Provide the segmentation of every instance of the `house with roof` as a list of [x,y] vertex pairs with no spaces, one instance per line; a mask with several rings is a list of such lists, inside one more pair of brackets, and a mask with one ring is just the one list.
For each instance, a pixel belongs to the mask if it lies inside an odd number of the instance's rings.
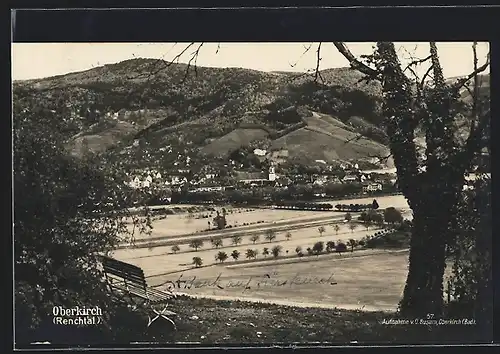
[[262,149],[257,148],[253,150],[253,153],[257,156],[261,156],[261,157],[266,155],[267,151]]
[[239,171],[235,171],[234,174],[238,184],[245,186],[257,186],[274,185],[276,176],[272,176],[270,181],[269,175],[263,172],[253,172]]
[[321,186],[327,183],[328,181],[328,176],[322,175],[318,175],[320,176],[316,176],[314,179],[313,185],[316,185]]
[[328,183],[342,184],[340,183],[342,183],[341,179],[337,176],[333,176],[328,179]]
[[140,188],[141,184],[142,184],[139,178],[140,177],[135,176],[131,181],[126,184],[130,185],[128,186],[135,189]]
[[285,176],[279,176],[278,178],[277,176],[276,182],[275,180],[276,186],[281,187],[290,185],[292,182],[293,181],[289,178]]
[[364,183],[362,187],[363,188],[363,192],[367,193],[370,192],[381,191],[382,189],[382,184],[380,183]]
[[352,182],[356,182],[358,181],[358,177],[355,175],[349,174],[345,176],[344,177],[342,180],[344,183]]
[[210,192],[221,191],[225,190],[225,187],[221,186],[205,186],[201,187],[198,187],[191,190],[189,191],[192,192]]

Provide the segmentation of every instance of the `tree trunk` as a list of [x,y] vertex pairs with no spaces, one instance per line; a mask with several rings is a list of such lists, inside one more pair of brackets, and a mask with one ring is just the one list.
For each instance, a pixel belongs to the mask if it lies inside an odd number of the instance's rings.
[[446,245],[454,233],[455,223],[457,216],[456,208],[459,203],[459,189],[454,181],[438,171],[429,171],[434,178],[435,182],[427,181],[423,192],[412,200],[413,220],[413,226],[410,244],[409,270],[403,296],[400,305],[401,313],[405,316],[420,316],[431,315],[438,316],[442,314],[443,308],[443,281],[446,264]]
[[492,268],[492,255],[491,248],[492,244],[491,194],[490,187],[488,182],[486,191],[478,191],[477,202],[477,206],[482,215],[478,227],[478,234],[476,240],[476,247],[480,264],[480,275],[478,278],[477,295],[474,312],[475,317],[485,340],[491,340],[492,336],[493,310]]
[[[429,314],[439,315],[442,311],[443,299],[443,278],[445,266],[446,246],[457,228],[459,196],[464,182],[464,174],[467,164],[455,163],[461,155],[454,139],[454,125],[455,113],[452,105],[458,98],[456,92],[447,89],[434,42],[430,43],[434,87],[428,92],[429,98],[415,96],[412,83],[405,75],[392,42],[377,42],[377,49],[373,57],[376,69],[372,69],[355,58],[342,42],[333,42],[340,53],[349,60],[351,67],[360,71],[372,78],[377,77],[381,80],[384,98],[383,111],[386,121],[387,134],[390,139],[390,148],[397,170],[398,184],[414,214],[410,253],[408,278],[400,306],[404,315],[420,317]],[[415,131],[420,125],[426,133],[426,161],[419,162],[415,141]],[[465,161],[471,161],[466,154]],[[426,172],[421,169],[425,164]]]
[[413,233],[411,239],[409,261],[409,270],[403,297],[401,304],[401,312],[405,315],[414,316],[412,315],[432,314],[436,315],[440,314],[443,306],[443,279],[445,264],[444,260],[445,252],[445,243],[443,237],[444,225],[438,218],[431,220],[430,216],[421,214],[414,219]]

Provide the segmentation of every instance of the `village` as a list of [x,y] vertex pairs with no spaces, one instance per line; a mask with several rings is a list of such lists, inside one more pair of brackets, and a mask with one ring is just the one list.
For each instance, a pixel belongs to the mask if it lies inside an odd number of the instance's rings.
[[[206,165],[196,168],[196,174],[189,158],[179,155],[179,159],[170,170],[150,169],[134,170],[129,173],[129,186],[136,189],[147,190],[164,190],[179,191],[185,189],[190,193],[231,191],[236,189],[243,190],[258,187],[268,187],[280,190],[294,188],[299,185],[307,185],[314,189],[316,198],[327,197],[326,187],[334,185],[354,185],[360,187],[360,192],[365,193],[381,192],[389,187],[392,193],[396,185],[396,174],[394,169],[386,169],[361,170],[357,162],[327,162],[323,160],[316,160],[310,164],[314,167],[302,173],[297,173],[286,169],[279,163],[271,162],[269,168],[264,168],[259,171],[244,169],[237,165],[236,161],[230,159],[224,166],[231,168],[228,176],[221,176],[220,169],[212,165]],[[258,156],[265,156],[267,151],[255,148],[254,154]]]

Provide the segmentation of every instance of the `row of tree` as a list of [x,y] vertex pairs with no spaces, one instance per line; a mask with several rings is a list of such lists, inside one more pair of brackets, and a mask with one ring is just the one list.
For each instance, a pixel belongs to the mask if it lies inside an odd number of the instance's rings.
[[[230,256],[235,261],[241,258],[241,253],[237,250],[233,250],[229,255],[223,251],[219,251],[215,256],[215,260],[223,264]],[[277,258],[281,255],[283,251],[283,247],[280,245],[276,245],[271,248],[265,247],[262,250],[262,255],[265,257],[271,255],[275,258]],[[256,259],[259,254],[259,249],[247,249],[245,252],[245,258],[251,260]]]
[[372,203],[368,204],[339,204],[335,205],[335,208],[339,211],[344,211],[357,212],[361,211],[370,210],[370,209],[375,210],[379,208],[378,202],[374,199]]
[[[400,211],[393,207],[388,207],[381,213],[374,210],[371,210],[367,212],[362,212],[358,219],[364,225],[367,230],[373,225],[382,226],[386,223],[391,225],[400,231],[408,232],[411,231],[411,222],[407,220],[405,221]],[[209,240],[212,247],[217,249],[223,247],[224,243],[224,237],[217,236],[219,237],[211,237]],[[277,232],[272,229],[267,229],[264,233],[264,239],[270,243],[277,239]],[[347,227],[352,232],[358,228],[359,224],[355,222],[352,222],[352,215],[348,212],[345,216],[345,220],[348,222]],[[196,251],[200,248],[204,246],[204,239],[194,239],[189,242],[189,247]],[[238,245],[242,243],[243,239],[242,235],[234,235],[229,237],[232,245]],[[254,234],[249,237],[250,242],[254,244],[260,240],[261,235],[257,234]],[[333,223],[332,226],[337,235],[341,228],[338,223]],[[323,226],[319,226],[318,231],[321,237],[326,232],[326,228]],[[177,253],[180,249],[179,245],[174,245],[171,249],[173,253]],[[291,232],[287,231],[285,235],[286,240],[290,240],[292,236]]]
[[276,202],[275,205],[277,209],[288,209],[311,210],[315,210],[320,211],[331,210],[333,207],[333,205],[328,203],[316,203],[296,202]]
[[300,257],[316,255],[317,256],[326,252],[327,253],[338,252],[336,253],[342,254],[343,252],[347,252],[348,245],[353,253],[355,247],[358,245],[357,241],[353,239],[349,239],[349,240],[346,244],[340,240],[336,242],[334,241],[327,241],[326,243],[322,241],[315,242],[312,247],[307,247],[305,254],[302,247],[298,246],[295,249],[295,253]]
[[370,236],[366,236],[363,240],[365,244],[366,248],[393,248],[395,247],[400,248],[409,245],[410,236],[410,232],[405,232],[398,230],[393,229],[391,230],[386,230],[381,232],[377,232]]
[[[303,250],[301,246],[297,246],[295,250],[297,256],[300,257],[315,255],[319,255],[325,253],[330,253],[335,252],[341,254],[347,251],[349,246],[351,252],[353,252],[354,248],[358,246],[364,246],[364,241],[357,241],[353,239],[349,239],[347,243],[345,243],[340,240],[338,242],[332,241],[325,242],[321,241],[316,242],[312,247],[308,247],[305,252]],[[215,260],[220,263],[223,263],[231,257],[235,261],[239,260],[241,256],[240,251],[234,250],[229,254],[223,251],[219,251],[215,256]],[[265,258],[271,254],[273,258],[277,258],[283,254],[283,247],[280,245],[276,245],[271,248],[264,247],[261,253]],[[259,254],[259,249],[247,249],[245,252],[245,258],[249,260],[256,259]],[[196,268],[202,266],[203,262],[202,257],[195,256],[193,259],[193,264]],[[286,252],[288,255],[288,250]]]
[[[190,241],[188,246],[196,251],[197,251],[205,245],[205,240],[201,238],[197,238]],[[217,237],[211,237],[209,240],[212,247],[216,249],[220,248],[224,246],[224,238],[219,236]],[[263,235],[265,240],[270,243],[274,242],[277,238],[277,232],[272,229],[267,229]],[[244,238],[240,235],[234,235],[228,238],[231,240],[231,244],[236,246],[241,244]],[[254,244],[260,240],[261,235],[257,234],[254,234],[249,237],[250,242]],[[173,253],[177,253],[181,250],[179,245],[174,245],[170,248]],[[285,235],[286,240],[291,240],[292,236],[291,232],[286,232]]]
[[[389,207],[384,209],[382,213],[378,212],[374,210],[370,210],[366,212],[362,212],[358,219],[358,220],[363,222],[366,225],[376,224],[377,225],[382,226],[385,222],[392,225],[399,224],[403,223],[403,217],[401,211],[393,207]],[[350,213],[347,213],[345,219],[350,221],[352,217]]]

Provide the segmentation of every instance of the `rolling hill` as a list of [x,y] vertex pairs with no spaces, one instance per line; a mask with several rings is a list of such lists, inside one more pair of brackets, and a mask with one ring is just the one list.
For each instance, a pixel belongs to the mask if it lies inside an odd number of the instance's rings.
[[261,147],[282,156],[327,160],[365,159],[386,153],[387,142],[380,113],[381,104],[380,87],[376,82],[360,82],[361,74],[348,68],[328,69],[321,72],[321,83],[314,82],[313,76],[287,72],[270,73],[238,68],[199,68],[188,73],[186,64],[170,64],[161,60],[145,59],[133,59],[80,72],[42,79],[14,83],[14,93],[17,104],[27,106],[34,101],[43,101],[45,106],[64,110],[64,118],[56,123],[65,132],[68,145],[76,155],[88,150],[104,152],[109,156],[119,156],[125,166],[144,167],[148,165],[174,163],[166,151],[187,152],[195,160],[199,155],[205,163],[208,156],[224,158],[241,147]]
[[323,115],[313,112],[313,117],[305,118],[307,126],[296,130],[273,141],[271,147],[271,151],[282,150],[287,150],[290,157],[306,158],[312,160],[338,161],[363,159],[387,154],[388,150],[386,146],[364,137],[358,138],[359,134],[353,128],[330,116]]
[[228,154],[240,148],[249,146],[252,142],[260,140],[265,139],[269,136],[268,132],[262,129],[252,129],[238,128],[216,140],[211,142],[207,145],[202,148],[202,151],[209,155],[214,155],[223,156]]

